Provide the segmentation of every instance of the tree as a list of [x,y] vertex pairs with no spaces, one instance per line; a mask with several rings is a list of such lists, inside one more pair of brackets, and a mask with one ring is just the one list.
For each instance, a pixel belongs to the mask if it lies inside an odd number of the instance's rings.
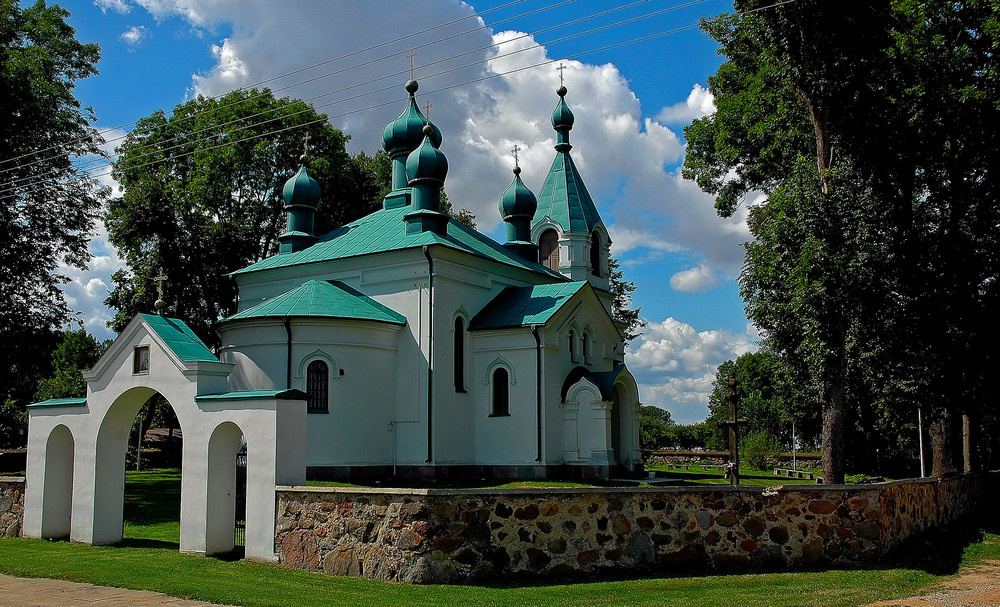
[[471,210],[464,208],[455,211],[449,197],[446,192],[442,189],[440,195],[440,204],[441,212],[451,217],[460,223],[474,230],[477,229],[476,216]]
[[299,168],[304,136],[309,135],[309,171],[322,188],[322,199],[315,222],[317,236],[380,208],[381,198],[388,187],[389,161],[383,151],[372,156],[361,153],[352,158],[344,149],[348,138],[302,101],[275,98],[266,90],[236,91],[216,100],[200,97],[176,107],[169,117],[161,110],[141,120],[119,148],[113,174],[122,186],[123,196],[110,202],[106,221],[110,238],[128,267],[113,275],[114,287],[105,303],[117,311],[111,327],[120,331],[137,311],[152,311],[156,293],[152,280],[162,266],[168,279],[165,295],[168,313],[184,319],[207,344],[216,342],[210,326],[221,318],[235,312],[236,286],[226,275],[274,253],[286,222],[281,194],[284,182]]
[[671,418],[670,412],[655,406],[640,406],[639,417],[640,447],[644,450],[652,450],[666,447],[669,429],[676,424]]
[[0,0],[0,105],[0,281],[0,395],[0,442],[17,442],[23,434],[24,407],[34,393],[38,378],[47,372],[48,354],[70,312],[58,286],[66,280],[58,271],[60,265],[84,269],[89,258],[88,241],[106,192],[73,162],[74,158],[101,153],[98,147],[102,140],[90,124],[96,119],[90,108],[82,108],[72,93],[77,80],[96,74],[100,51],[96,44],[84,44],[75,39],[75,30],[66,23],[67,10],[40,1],[25,9],[16,0]]
[[58,398],[86,397],[86,383],[80,370],[92,368],[111,342],[100,343],[82,327],[81,329],[64,333],[62,341],[52,353],[53,376],[40,381],[35,396],[36,401]]
[[609,276],[610,290],[613,297],[612,306],[612,319],[621,326],[625,345],[641,335],[640,330],[645,326],[645,322],[640,318],[641,306],[632,310],[632,294],[636,289],[635,282],[625,280],[624,273],[617,258],[611,257],[608,264],[609,268]]

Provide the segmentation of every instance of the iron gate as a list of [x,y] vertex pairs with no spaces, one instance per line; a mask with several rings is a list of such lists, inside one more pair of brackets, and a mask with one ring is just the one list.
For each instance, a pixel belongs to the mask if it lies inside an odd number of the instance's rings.
[[244,444],[236,456],[236,483],[235,506],[235,530],[234,545],[237,549],[245,547],[246,511],[247,469],[247,459],[246,446]]

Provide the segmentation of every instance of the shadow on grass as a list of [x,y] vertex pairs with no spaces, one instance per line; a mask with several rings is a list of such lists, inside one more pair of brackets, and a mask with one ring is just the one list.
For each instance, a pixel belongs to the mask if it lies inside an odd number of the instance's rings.
[[984,540],[986,534],[1000,534],[1000,522],[984,511],[969,516],[960,521],[947,526],[926,531],[905,541],[892,552],[880,568],[904,568],[921,570],[934,575],[952,575],[958,572],[969,547]]
[[159,549],[179,551],[179,542],[174,542],[161,540],[142,538],[125,538],[117,545],[122,547],[152,549]]
[[181,472],[178,468],[146,471],[139,473],[127,472],[126,479],[124,517],[126,522],[141,525],[178,521],[180,517],[180,498]]

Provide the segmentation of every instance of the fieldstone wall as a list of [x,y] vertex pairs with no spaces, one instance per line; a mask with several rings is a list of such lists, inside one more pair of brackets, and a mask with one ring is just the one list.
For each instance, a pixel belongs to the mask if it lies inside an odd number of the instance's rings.
[[278,487],[276,548],[284,565],[305,570],[412,583],[473,583],[526,578],[593,578],[626,574],[662,575],[684,570],[737,570],[762,567],[860,566],[873,563],[913,534],[954,520],[974,510],[983,498],[985,482],[996,482],[996,477],[969,476],[946,480],[924,479],[862,486],[651,488],[630,489],[468,490],[420,490]]
[[25,485],[23,477],[0,477],[0,537],[18,537],[22,536],[24,503],[24,489]]

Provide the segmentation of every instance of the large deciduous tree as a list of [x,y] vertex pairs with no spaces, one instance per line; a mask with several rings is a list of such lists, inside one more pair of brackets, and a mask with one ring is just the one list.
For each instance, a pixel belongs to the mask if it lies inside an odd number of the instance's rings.
[[59,272],[60,266],[84,268],[90,257],[87,245],[105,193],[88,174],[73,163],[75,158],[99,153],[100,137],[90,124],[96,120],[90,108],[83,108],[73,94],[76,81],[95,74],[100,51],[96,44],[84,44],[75,39],[75,30],[66,23],[69,12],[41,1],[27,8],[15,0],[0,0],[0,201],[0,443],[11,444],[23,439],[24,407],[34,393],[40,373],[45,373],[51,348],[70,312],[58,286],[66,280]]
[[[709,83],[719,110],[686,129],[689,146],[684,173],[717,198],[717,210],[730,216],[751,189],[767,193],[767,202],[750,210],[751,241],[740,282],[749,317],[765,331],[765,343],[789,368],[801,402],[814,402],[822,408],[824,477],[838,483],[843,476],[845,422],[850,411],[885,421],[920,404],[935,422],[935,473],[948,472],[948,422],[996,393],[985,380],[994,358],[986,346],[996,334],[995,308],[997,296],[998,208],[993,174],[998,143],[997,67],[998,3],[994,0],[901,0],[896,2],[839,4],[805,0],[768,8],[759,0],[738,0],[734,6],[743,14],[724,16],[705,25],[727,59]],[[872,416],[871,402],[888,409]]]
[[227,274],[274,253],[286,223],[281,193],[284,182],[298,169],[305,135],[309,134],[309,171],[322,188],[322,201],[315,220],[317,236],[377,209],[388,183],[389,163],[384,153],[351,157],[344,148],[348,137],[331,126],[326,119],[301,100],[277,99],[266,90],[236,91],[217,99],[198,98],[176,107],[170,116],[160,111],[139,121],[119,149],[113,173],[123,189],[123,196],[110,202],[107,223],[110,239],[127,265],[112,277],[115,284],[106,303],[117,311],[112,326],[120,331],[136,312],[152,312],[157,293],[153,279],[162,267],[167,277],[165,297],[168,313],[185,319],[206,343],[214,343],[211,324],[235,311],[236,286]]

